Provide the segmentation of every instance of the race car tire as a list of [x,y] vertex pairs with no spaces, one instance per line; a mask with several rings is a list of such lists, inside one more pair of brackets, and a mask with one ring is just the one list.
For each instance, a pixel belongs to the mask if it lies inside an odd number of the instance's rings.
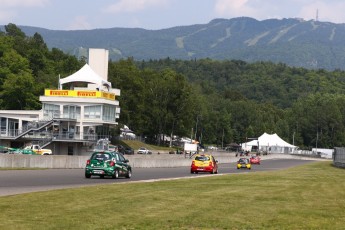
[[119,178],[119,171],[117,170],[115,170],[113,175],[112,178],[115,179]]
[[128,170],[127,175],[126,173],[126,178],[131,178],[132,174],[131,170]]

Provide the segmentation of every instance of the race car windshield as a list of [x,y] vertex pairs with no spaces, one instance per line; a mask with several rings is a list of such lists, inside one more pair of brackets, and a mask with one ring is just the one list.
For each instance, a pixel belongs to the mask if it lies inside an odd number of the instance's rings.
[[195,159],[195,160],[200,161],[208,161],[211,159],[209,157],[203,156],[197,156]]
[[97,153],[99,154],[94,154],[92,157],[92,161],[94,159],[98,160],[102,160],[105,161],[109,159],[109,155],[107,154]]

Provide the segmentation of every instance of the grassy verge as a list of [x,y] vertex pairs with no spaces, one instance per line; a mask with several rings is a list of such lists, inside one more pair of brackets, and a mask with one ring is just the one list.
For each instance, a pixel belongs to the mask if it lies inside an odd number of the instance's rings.
[[284,170],[272,172],[261,172],[246,174],[223,175],[193,179],[187,179],[146,183],[116,184],[84,188],[61,190],[18,195],[6,197],[0,197],[0,229],[344,229],[345,213],[345,183],[344,170],[332,167],[330,162],[318,162]]
[[128,146],[134,149],[135,150],[139,149],[140,147],[144,147],[150,150],[164,150],[168,151],[171,150],[175,150],[175,148],[166,147],[160,146],[150,145],[139,141],[133,140],[123,140],[124,145]]

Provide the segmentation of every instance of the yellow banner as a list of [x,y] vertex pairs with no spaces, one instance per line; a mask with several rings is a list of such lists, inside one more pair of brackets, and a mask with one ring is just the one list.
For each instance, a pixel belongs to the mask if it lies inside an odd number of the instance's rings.
[[115,94],[107,92],[100,91],[86,90],[55,90],[45,89],[45,96],[49,96],[66,97],[75,97],[94,98],[104,98],[110,100],[115,100]]

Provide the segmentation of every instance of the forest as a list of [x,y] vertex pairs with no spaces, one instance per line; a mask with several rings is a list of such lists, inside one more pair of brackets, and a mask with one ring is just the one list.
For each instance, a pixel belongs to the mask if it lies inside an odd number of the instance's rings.
[[[122,90],[119,99],[121,110],[118,128],[125,124],[137,134],[156,144],[164,144],[160,134],[192,137],[204,144],[214,144],[221,146],[231,143],[243,143],[249,138],[257,137],[265,133],[276,133],[285,140],[303,149],[320,148],[331,148],[345,145],[345,72],[340,70],[328,71],[322,69],[312,70],[267,62],[248,63],[240,60],[219,61],[210,59],[174,60],[169,58],[157,60],[139,61],[129,58],[116,61],[109,60],[108,79],[114,87]],[[8,24],[0,35],[0,110],[33,110],[42,109],[38,97],[43,94],[45,88],[57,89],[59,76],[63,78],[79,70],[87,62],[86,58],[78,59],[74,56],[69,55],[56,48],[48,49],[41,35],[36,33],[31,37],[27,36],[14,24]]]

